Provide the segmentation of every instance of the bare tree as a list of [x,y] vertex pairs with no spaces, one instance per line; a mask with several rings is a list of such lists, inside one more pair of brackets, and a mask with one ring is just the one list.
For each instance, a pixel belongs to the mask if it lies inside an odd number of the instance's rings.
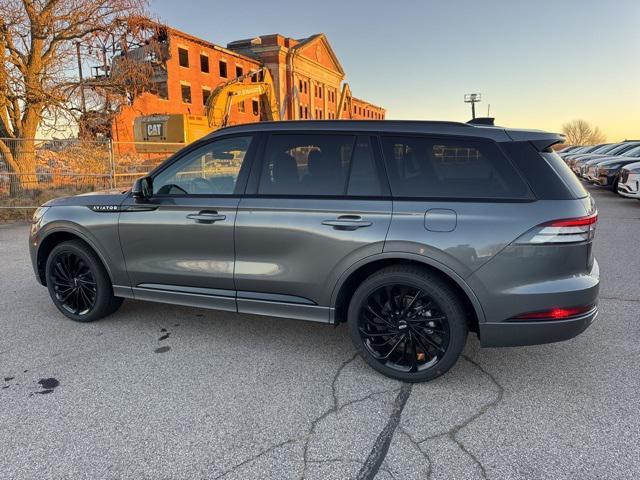
[[115,24],[143,10],[146,0],[1,0],[0,5],[0,138],[23,139],[19,141],[7,142],[0,140],[0,154],[17,179],[12,184],[12,190],[37,185],[36,170],[33,139],[45,120],[55,121],[60,113],[68,110],[73,90],[72,86],[77,83],[74,65],[76,43],[96,33],[109,31]]
[[593,126],[585,120],[577,119],[563,125],[562,130],[566,138],[566,143],[572,145],[593,145],[606,142],[606,137],[602,131],[597,127]]
[[97,135],[108,138],[111,134],[112,120],[118,113],[122,105],[130,105],[144,90],[157,93],[158,85],[164,79],[166,85],[166,60],[169,54],[168,45],[167,27],[158,21],[145,16],[131,16],[108,32],[102,32],[89,38],[83,45],[89,59],[96,63],[94,76],[83,82],[84,94],[87,99],[87,108],[78,119],[79,136],[93,138]]

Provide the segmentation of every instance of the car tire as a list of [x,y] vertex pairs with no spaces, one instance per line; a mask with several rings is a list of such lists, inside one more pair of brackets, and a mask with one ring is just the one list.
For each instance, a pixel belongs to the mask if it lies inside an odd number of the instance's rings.
[[114,296],[111,282],[108,273],[97,255],[87,244],[80,240],[71,240],[60,244],[54,247],[47,258],[45,270],[47,287],[53,302],[60,312],[72,320],[82,322],[89,322],[97,320],[109,315],[117,310],[123,302],[123,298]]
[[[468,333],[467,317],[463,303],[456,291],[438,275],[416,266],[392,266],[380,270],[370,276],[356,289],[349,304],[347,321],[351,339],[357,351],[372,368],[389,377],[406,382],[422,382],[434,379],[448,371],[456,362],[464,347]],[[388,354],[394,344],[396,349]]]

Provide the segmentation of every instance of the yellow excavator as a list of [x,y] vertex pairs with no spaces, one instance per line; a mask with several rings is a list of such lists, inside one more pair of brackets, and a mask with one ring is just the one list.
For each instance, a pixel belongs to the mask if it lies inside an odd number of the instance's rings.
[[[159,114],[137,117],[134,121],[134,138],[136,142],[136,150],[140,152],[156,153],[167,152],[173,144],[175,150],[182,144],[188,144],[211,132],[228,125],[230,121],[231,106],[250,97],[260,97],[260,110],[266,120],[280,120],[280,114],[275,95],[273,80],[269,70],[265,67],[238,77],[216,87],[208,98],[205,107],[205,115],[177,114]],[[252,83],[245,83],[247,79],[252,79]]]

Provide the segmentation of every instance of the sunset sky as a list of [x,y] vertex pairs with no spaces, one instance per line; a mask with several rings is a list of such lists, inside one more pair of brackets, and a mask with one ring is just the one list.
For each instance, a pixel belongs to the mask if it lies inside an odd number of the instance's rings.
[[640,0],[551,0],[521,1],[414,0],[410,1],[264,0],[221,1],[201,0],[152,0],[151,12],[167,24],[223,46],[233,40],[272,33],[299,38],[320,32],[326,33],[345,70],[354,95],[386,107],[389,119],[429,119],[467,121],[470,117],[470,107],[462,102],[464,93],[481,92],[484,100],[478,107],[479,113],[486,114],[488,103],[498,125],[559,131],[563,123],[580,117],[600,127],[611,141],[640,137]]

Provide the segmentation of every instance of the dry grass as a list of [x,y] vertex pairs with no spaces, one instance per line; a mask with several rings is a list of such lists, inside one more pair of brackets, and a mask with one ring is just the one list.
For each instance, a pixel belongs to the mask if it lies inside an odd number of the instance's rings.
[[0,198],[0,223],[6,223],[16,221],[30,221],[36,207],[43,204],[52,199],[67,196],[75,195],[96,190],[92,185],[83,187],[68,189],[51,189],[25,192],[21,195],[17,197],[10,197]]

